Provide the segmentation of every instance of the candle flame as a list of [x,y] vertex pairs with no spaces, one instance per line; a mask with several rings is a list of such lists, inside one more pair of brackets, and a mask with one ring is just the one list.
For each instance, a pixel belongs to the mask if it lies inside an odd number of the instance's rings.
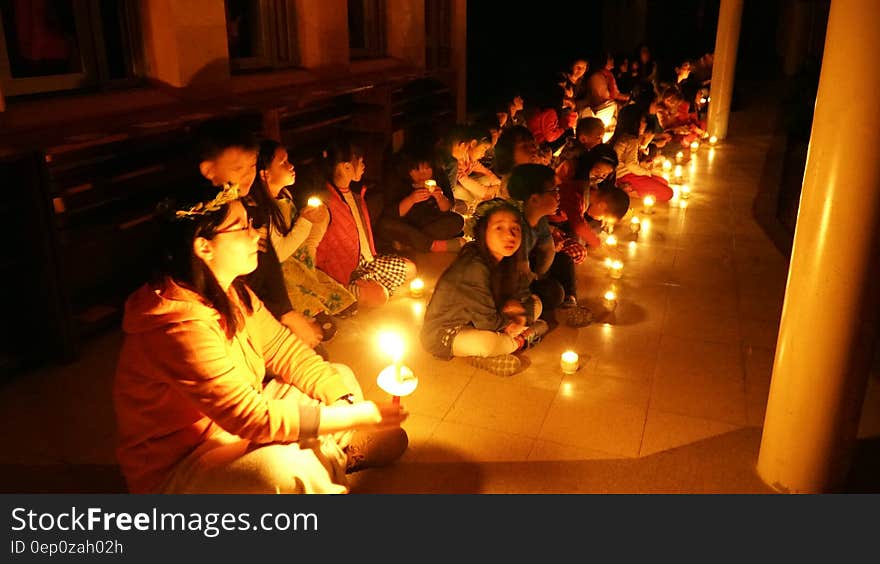
[[405,344],[403,338],[399,333],[391,331],[383,331],[378,336],[378,343],[380,350],[396,364],[402,360],[405,350]]
[[606,292],[605,291],[604,298],[607,300],[612,301],[616,300],[616,294],[614,291],[610,290]]
[[307,204],[310,207],[318,207],[322,205],[322,202],[320,198],[316,197],[313,196],[308,199]]

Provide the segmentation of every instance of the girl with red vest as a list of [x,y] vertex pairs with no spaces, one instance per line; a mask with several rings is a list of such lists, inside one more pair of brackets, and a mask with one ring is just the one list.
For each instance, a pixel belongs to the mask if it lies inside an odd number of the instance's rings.
[[376,252],[368,208],[365,201],[366,187],[351,184],[359,183],[365,171],[363,152],[348,141],[334,142],[322,155],[321,169],[327,185],[326,203],[330,214],[330,222],[326,232],[317,249],[316,260],[317,267],[347,287],[357,298],[359,304],[368,307],[383,305],[393,292],[416,274],[415,263],[396,255],[381,255]]

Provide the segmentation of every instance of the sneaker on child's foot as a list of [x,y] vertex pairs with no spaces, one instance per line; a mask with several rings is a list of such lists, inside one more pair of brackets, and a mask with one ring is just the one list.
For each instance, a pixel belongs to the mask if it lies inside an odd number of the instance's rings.
[[531,348],[541,341],[542,337],[548,333],[550,329],[550,327],[548,323],[542,319],[538,319],[531,325],[524,332],[520,334],[524,342],[522,348],[525,349]]
[[521,366],[521,360],[514,355],[509,354],[484,357],[471,356],[466,358],[469,363],[481,369],[500,376],[512,376],[520,370]]
[[567,309],[575,307],[579,304],[578,303],[576,296],[572,295],[567,295],[560,306],[560,308]]
[[567,321],[567,325],[571,327],[578,328],[585,327],[591,324],[593,320],[593,313],[587,306],[578,306],[568,311]]
[[350,444],[343,449],[348,457],[346,473],[351,473],[374,467],[386,466],[394,462],[402,456],[408,447],[408,437],[404,429],[398,427],[393,429],[369,432],[365,431],[354,431]]

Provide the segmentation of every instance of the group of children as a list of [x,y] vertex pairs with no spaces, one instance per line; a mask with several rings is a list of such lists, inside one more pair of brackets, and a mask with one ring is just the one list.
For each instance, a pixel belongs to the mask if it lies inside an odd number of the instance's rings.
[[453,126],[436,141],[409,144],[393,157],[376,198],[364,185],[364,151],[349,139],[334,140],[314,160],[306,175],[295,169],[286,148],[275,140],[258,141],[235,122],[220,119],[203,124],[195,134],[194,180],[159,207],[163,227],[155,278],[129,297],[123,323],[125,338],[114,387],[120,442],[118,457],[132,492],[347,492],[345,473],[397,459],[407,447],[406,435],[399,426],[407,414],[399,405],[366,401],[350,368],[329,362],[322,344],[335,336],[338,319],[356,314],[359,307],[379,307],[415,275],[418,253],[455,253],[455,259],[439,278],[425,312],[420,338],[425,349],[439,358],[462,357],[490,372],[508,376],[520,370],[519,352],[535,345],[556,323],[556,310],[568,311],[567,323],[580,327],[590,323],[590,311],[579,304],[575,271],[590,249],[600,246],[599,228],[618,222],[627,212],[631,197],[653,194],[661,203],[673,195],[667,183],[653,171],[652,149],[705,134],[677,80],[659,95],[655,64],[641,52],[641,73],[616,82],[614,59],[606,55],[594,73],[581,58],[533,103],[516,93],[473,124]]

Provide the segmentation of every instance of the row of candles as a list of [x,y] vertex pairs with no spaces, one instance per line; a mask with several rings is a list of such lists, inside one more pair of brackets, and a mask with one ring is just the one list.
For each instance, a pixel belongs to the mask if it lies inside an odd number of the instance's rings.
[[[399,335],[386,333],[380,337],[380,347],[392,358],[393,364],[382,370],[377,381],[380,388],[392,395],[394,403],[399,403],[400,397],[410,394],[415,390],[418,380],[410,369],[401,364],[403,353],[403,342]],[[575,351],[567,350],[560,355],[560,368],[564,374],[574,374],[580,367],[580,357]],[[622,276],[624,265],[621,260],[607,257],[604,262],[610,277],[618,281]],[[609,289],[603,294],[602,303],[604,309],[610,313],[616,310],[618,296],[614,289]],[[417,278],[410,282],[409,290],[411,298],[420,299],[424,296],[425,284],[421,278]],[[665,172],[664,177],[668,180],[668,171],[673,169],[673,175],[676,180],[680,181],[684,175],[680,164],[674,166],[669,159],[665,159],[662,165]],[[647,215],[653,214],[656,198],[650,194],[642,199],[642,212]],[[638,238],[643,222],[639,215],[634,215],[629,222],[630,231]],[[603,241],[608,247],[617,248],[618,238],[613,233],[613,226]],[[688,200],[692,189],[686,184],[679,184],[678,196],[683,200]],[[690,146],[691,153],[696,153],[701,145],[695,140]],[[675,157],[676,163],[682,163],[685,154],[679,150]],[[316,198],[310,198],[309,205],[320,205],[321,201]],[[717,137],[711,136],[708,143],[713,147],[717,142]],[[637,246],[637,242],[633,240],[627,243],[631,250]],[[417,302],[420,312],[424,309],[421,302]]]

